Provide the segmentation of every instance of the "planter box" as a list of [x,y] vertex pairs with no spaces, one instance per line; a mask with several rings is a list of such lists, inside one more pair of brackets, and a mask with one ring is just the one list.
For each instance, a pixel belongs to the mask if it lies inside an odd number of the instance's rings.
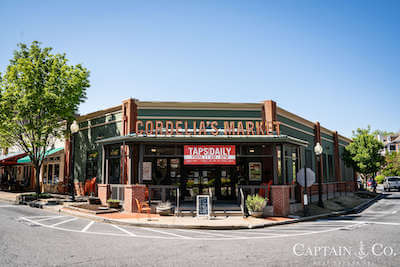
[[120,204],[120,202],[107,202],[108,207],[111,208],[119,208]]
[[163,208],[157,207],[156,209],[156,213],[162,216],[166,216],[173,215],[174,208],[172,207],[167,208]]
[[263,211],[256,211],[258,212],[249,211],[249,213],[252,217],[261,218],[263,217]]

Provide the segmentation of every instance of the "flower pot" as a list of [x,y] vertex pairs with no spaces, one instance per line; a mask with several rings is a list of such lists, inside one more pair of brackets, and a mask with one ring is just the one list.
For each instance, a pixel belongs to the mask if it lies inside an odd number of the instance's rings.
[[119,208],[120,203],[118,202],[109,202],[107,203],[109,208]]
[[249,213],[252,217],[261,218],[263,217],[263,211],[249,211]]
[[173,208],[171,207],[156,207],[156,210],[157,214],[161,215],[162,216],[168,216],[173,214]]

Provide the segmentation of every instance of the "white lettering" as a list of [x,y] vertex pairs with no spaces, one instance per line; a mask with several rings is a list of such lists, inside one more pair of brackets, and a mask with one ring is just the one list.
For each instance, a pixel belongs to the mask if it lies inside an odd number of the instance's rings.
[[[298,243],[294,245],[293,248],[293,253],[297,256],[303,256],[304,254],[304,244],[302,244]],[[302,250],[302,251],[298,253],[296,249],[299,245],[300,246]]]

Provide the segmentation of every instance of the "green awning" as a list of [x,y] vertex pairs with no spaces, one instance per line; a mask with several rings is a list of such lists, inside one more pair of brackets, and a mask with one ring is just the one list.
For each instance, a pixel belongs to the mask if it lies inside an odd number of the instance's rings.
[[[63,149],[64,148],[56,148],[49,150],[45,153],[45,157],[46,157],[55,153]],[[29,156],[26,156],[22,158],[17,161],[17,163],[29,163],[31,162],[31,158],[30,160]]]

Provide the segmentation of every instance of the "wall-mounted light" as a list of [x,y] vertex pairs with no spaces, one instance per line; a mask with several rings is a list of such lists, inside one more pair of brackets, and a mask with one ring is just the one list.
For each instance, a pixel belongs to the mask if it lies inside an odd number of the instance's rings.
[[156,148],[152,148],[151,151],[153,153],[155,153],[157,151]]
[[253,148],[249,148],[249,153],[254,153],[255,151],[255,149]]

